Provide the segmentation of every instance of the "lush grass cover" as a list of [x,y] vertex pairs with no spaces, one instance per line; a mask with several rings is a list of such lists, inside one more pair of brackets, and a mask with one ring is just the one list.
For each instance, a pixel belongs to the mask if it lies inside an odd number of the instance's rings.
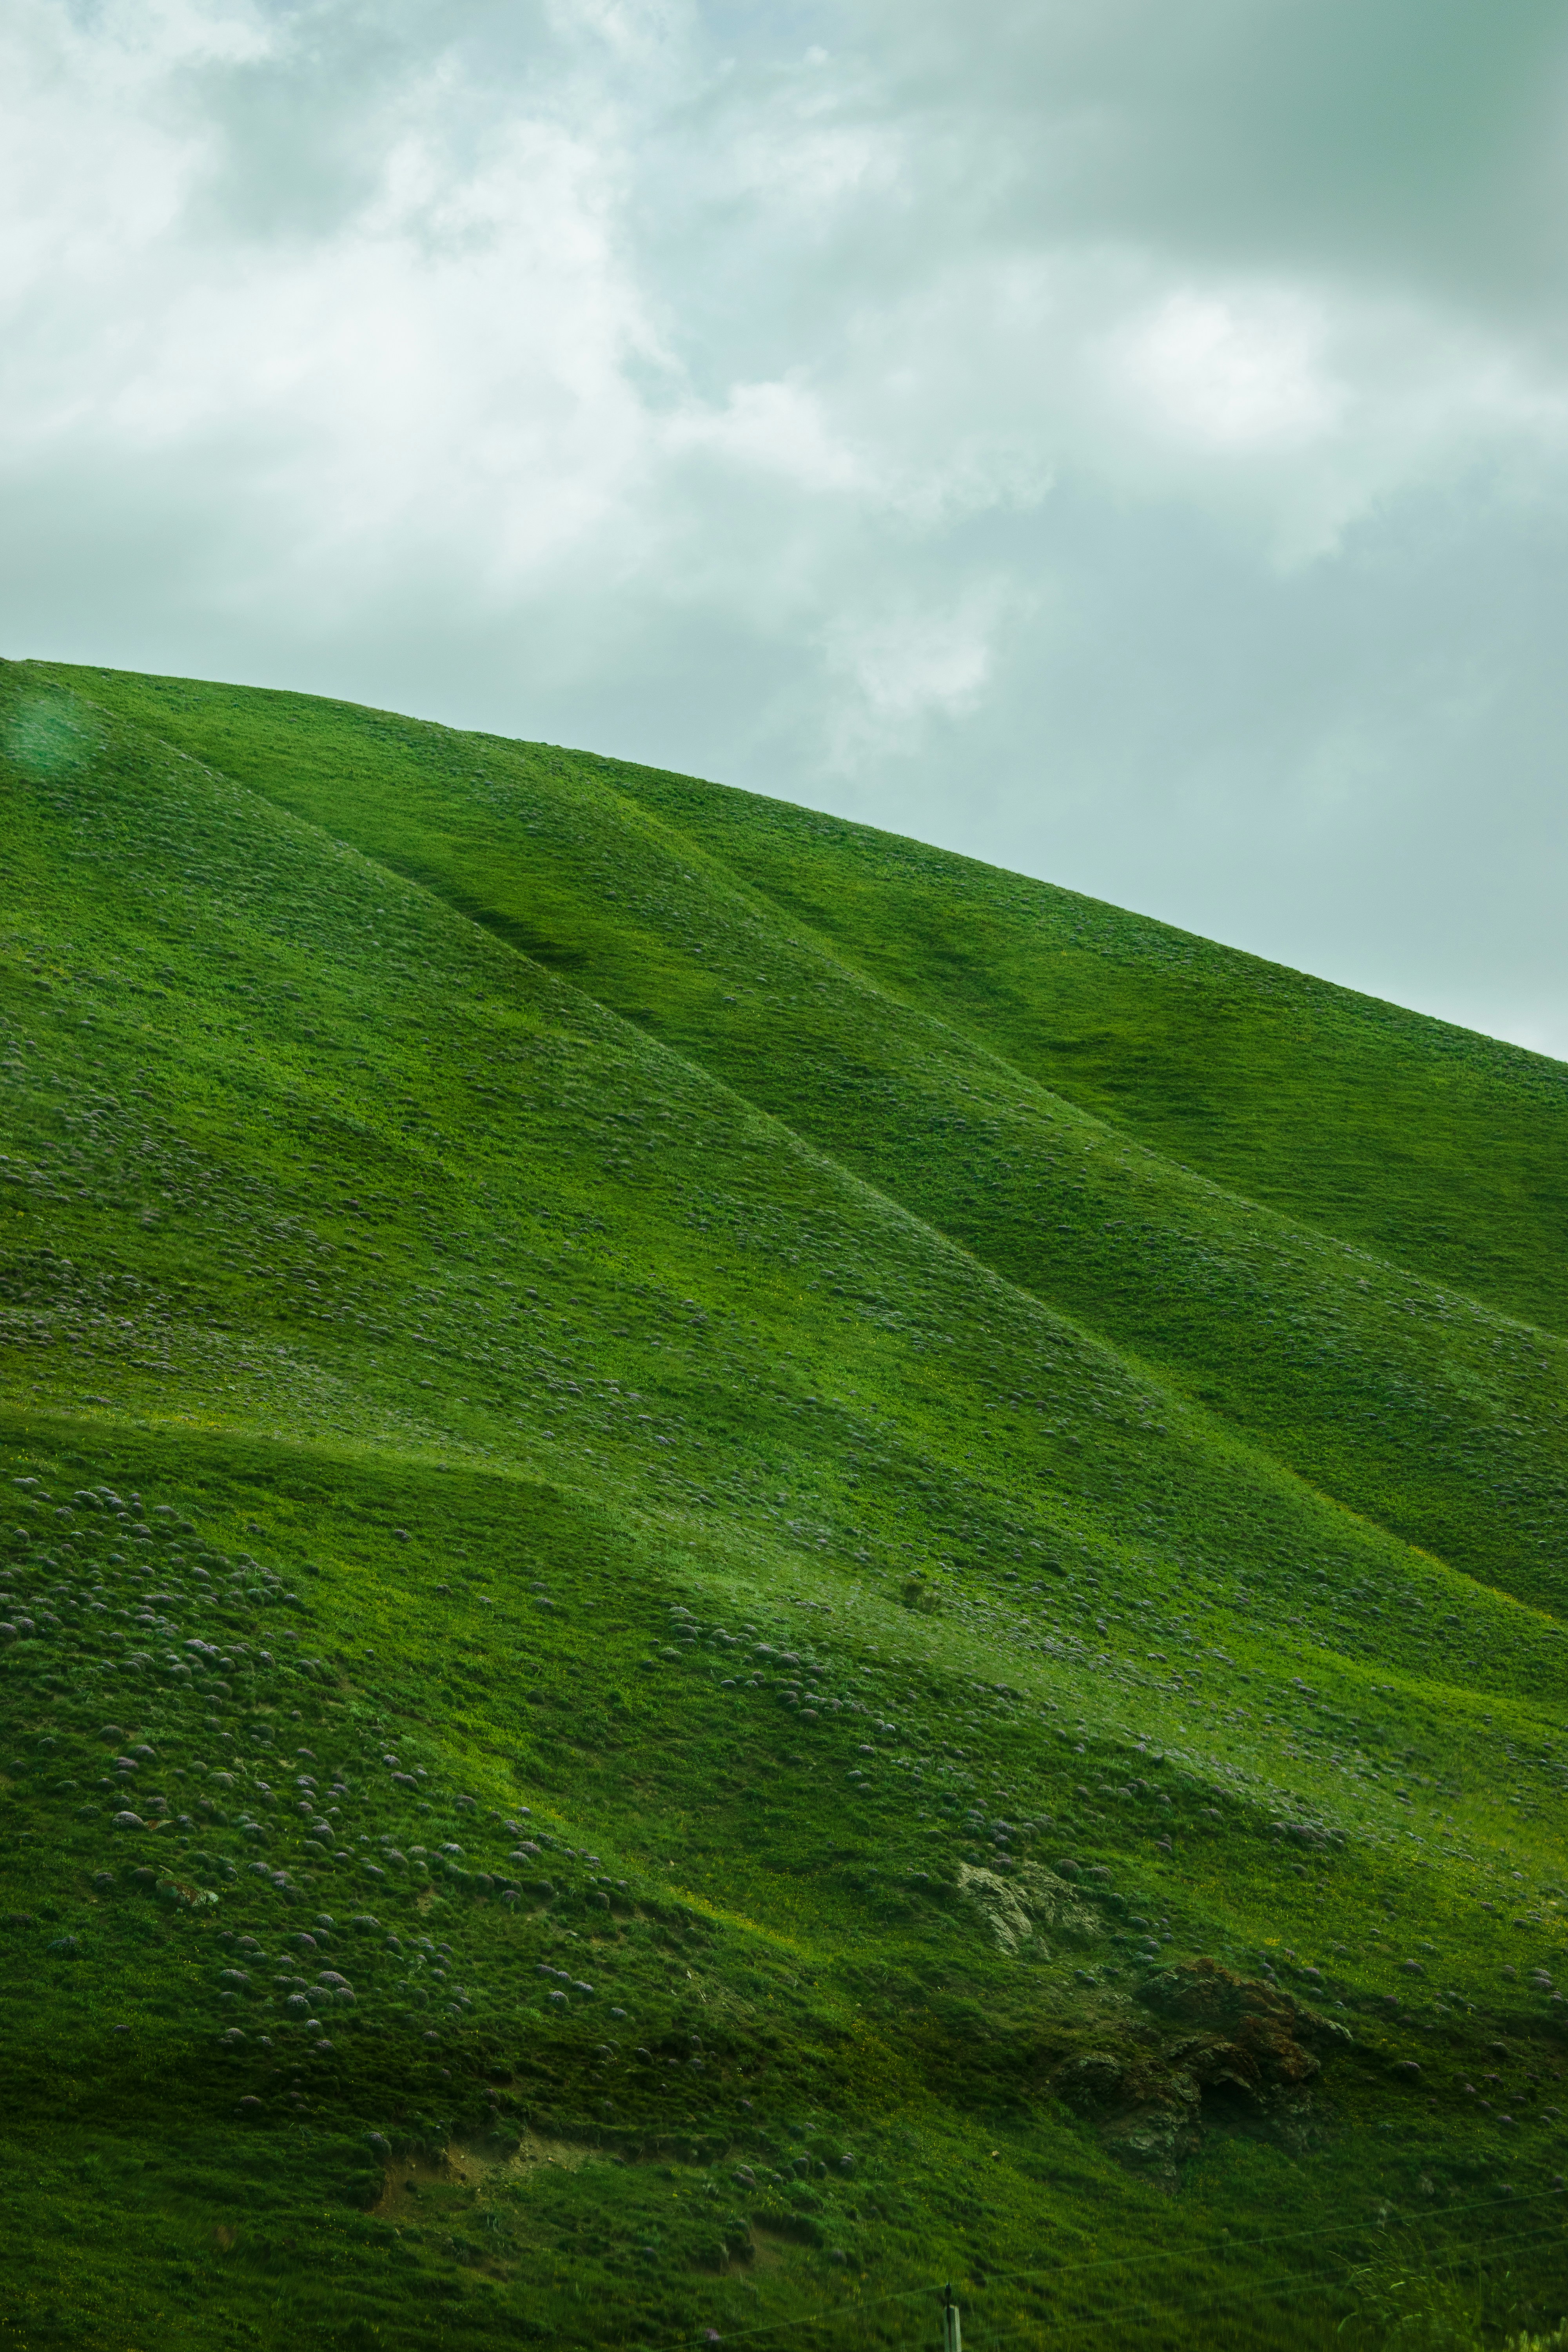
[[685,779],[288,695],[16,663],[0,668],[4,1324],[0,1830],[6,1874],[1,2345],[160,2346],[935,2345],[939,2290],[952,2280],[969,2345],[1468,2343],[1563,2311],[1565,1371],[1568,1070],[1057,890],[810,813]]

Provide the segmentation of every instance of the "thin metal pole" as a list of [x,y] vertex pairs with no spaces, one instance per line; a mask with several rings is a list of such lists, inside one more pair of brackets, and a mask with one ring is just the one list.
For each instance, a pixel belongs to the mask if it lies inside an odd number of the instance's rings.
[[952,2285],[944,2286],[942,2312],[942,2352],[963,2352],[959,2306],[953,2301]]

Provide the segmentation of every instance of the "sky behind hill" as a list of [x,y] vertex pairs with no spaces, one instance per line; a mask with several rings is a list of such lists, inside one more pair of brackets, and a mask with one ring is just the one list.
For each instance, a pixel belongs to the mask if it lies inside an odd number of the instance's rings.
[[380,5],[15,0],[0,24],[0,650],[298,687],[659,762],[820,804],[1067,883],[1411,1003],[1566,1055],[1568,432],[1568,18],[1559,5],[1416,0],[858,0],[795,6],[383,0]]

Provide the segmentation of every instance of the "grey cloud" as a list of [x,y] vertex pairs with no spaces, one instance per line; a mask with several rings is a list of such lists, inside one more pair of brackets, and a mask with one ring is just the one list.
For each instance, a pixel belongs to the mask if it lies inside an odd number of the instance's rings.
[[1568,110],[1568,22],[1553,0],[1527,0],[1500,12],[1450,0],[1207,0],[1174,9],[1153,0],[1023,0],[972,13],[938,0],[869,0],[846,21],[874,27],[902,100],[954,123],[956,152],[978,109],[1006,148],[984,174],[988,194],[1005,184],[1019,226],[1167,244],[1229,266],[1342,273],[1531,313],[1561,289],[1565,258],[1556,224],[1563,190],[1563,135]]
[[1568,709],[1554,629],[1568,546],[1568,376],[1557,352],[1560,253],[1548,236],[1563,79],[1560,11],[1247,0],[971,6],[908,0],[769,10],[573,0],[501,12],[472,5],[218,8],[150,18],[126,4],[71,25],[41,10],[0,33],[16,171],[11,292],[0,296],[0,520],[12,558],[0,587],[4,649],[290,685],[688,768],[945,841],[1480,1025],[1568,1049],[1559,761]]

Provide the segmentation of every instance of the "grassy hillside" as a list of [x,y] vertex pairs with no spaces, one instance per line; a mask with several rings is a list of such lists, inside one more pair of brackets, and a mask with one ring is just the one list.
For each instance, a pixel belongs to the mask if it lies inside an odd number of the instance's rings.
[[10,2043],[0,2160],[14,2230],[4,2321],[17,2344],[677,2344],[785,2332],[826,2346],[934,2341],[936,2292],[953,2280],[970,2343],[1226,2342],[1480,2340],[1562,2305],[1564,1373],[1559,1068],[1055,891],[745,794],[305,698],[19,663],[0,667],[5,1449],[15,1511],[0,1643]]
[[[1017,1285],[1090,1325],[1260,1441],[1314,1486],[1479,1577],[1554,1607],[1562,1601],[1568,1512],[1560,1474],[1565,1383],[1563,1234],[1568,1203],[1563,1076],[1555,1064],[1337,992],[1006,875],[745,795],[307,699],[170,681],[94,679],[100,697],[405,877],[718,1076]],[[1071,1043],[1093,1021],[1127,1099],[1111,1124],[1103,1077],[1076,1089],[1053,1065],[1089,1062]],[[1174,1140],[1195,1160],[1178,1163],[1151,1145]]]

